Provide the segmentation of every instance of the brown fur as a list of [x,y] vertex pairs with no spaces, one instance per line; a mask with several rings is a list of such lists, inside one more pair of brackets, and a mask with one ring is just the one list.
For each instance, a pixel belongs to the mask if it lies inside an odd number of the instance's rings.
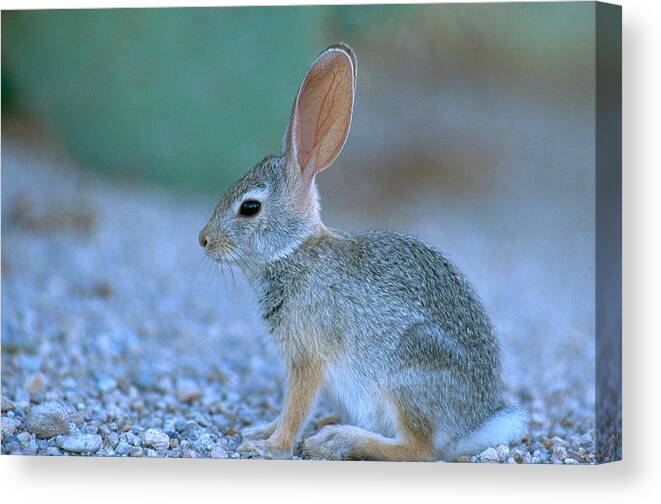
[[382,435],[362,428],[349,425],[343,425],[326,427],[317,434],[304,442],[303,453],[314,458],[328,457],[328,453],[334,453],[334,458],[341,459],[393,461],[434,461],[434,450],[432,433],[426,430],[416,430],[415,425],[410,422],[410,413],[401,406],[394,405],[397,417],[398,438],[388,438]]
[[269,437],[264,442],[257,439],[243,443],[239,450],[251,450],[264,453],[277,458],[291,458],[296,438],[308,417],[322,384],[323,376],[323,366],[321,362],[306,359],[295,362],[290,362],[288,368],[287,390],[281,415],[271,423],[248,432],[244,432],[245,437]]
[[290,451],[297,435],[310,412],[315,398],[322,384],[323,372],[323,367],[320,362],[306,361],[289,365],[287,391],[281,416],[275,431],[266,443],[280,451]]

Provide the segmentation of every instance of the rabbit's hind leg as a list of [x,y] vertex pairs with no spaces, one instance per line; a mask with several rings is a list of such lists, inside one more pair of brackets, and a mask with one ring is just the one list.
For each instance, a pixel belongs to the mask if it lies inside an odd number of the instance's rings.
[[311,458],[337,460],[348,459],[361,460],[400,461],[433,461],[433,436],[428,433],[423,434],[408,423],[406,414],[398,414],[399,435],[395,438],[388,438],[384,436],[359,427],[348,425],[330,425],[323,428],[316,434],[305,440],[303,444],[302,454]]

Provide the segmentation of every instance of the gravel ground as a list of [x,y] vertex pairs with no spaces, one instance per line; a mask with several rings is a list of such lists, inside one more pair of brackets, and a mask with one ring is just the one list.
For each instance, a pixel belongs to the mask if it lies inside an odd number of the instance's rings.
[[[205,260],[197,244],[197,233],[214,206],[211,200],[193,202],[162,193],[92,179],[51,152],[3,138],[2,183],[2,454],[51,455],[244,458],[256,455],[238,451],[242,428],[274,418],[282,395],[279,363],[266,349],[251,291],[238,272],[222,271]],[[526,306],[514,305],[497,293],[498,287],[477,284],[493,316],[503,341],[509,397],[531,412],[530,434],[519,446],[496,446],[463,461],[521,463],[594,463],[594,357],[589,331],[554,325]],[[328,413],[322,405],[305,432],[306,436],[318,429],[317,421]],[[466,268],[471,279],[479,258],[467,258]],[[519,275],[532,274],[525,268],[520,268]]]

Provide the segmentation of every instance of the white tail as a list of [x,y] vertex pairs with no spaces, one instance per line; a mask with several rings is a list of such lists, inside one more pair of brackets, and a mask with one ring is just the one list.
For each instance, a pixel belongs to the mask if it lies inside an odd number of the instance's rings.
[[445,448],[445,457],[448,461],[453,460],[462,455],[477,454],[490,447],[493,447],[499,444],[507,444],[521,440],[527,431],[528,415],[524,410],[514,406],[508,406],[498,411],[476,430],[456,442],[451,446]]

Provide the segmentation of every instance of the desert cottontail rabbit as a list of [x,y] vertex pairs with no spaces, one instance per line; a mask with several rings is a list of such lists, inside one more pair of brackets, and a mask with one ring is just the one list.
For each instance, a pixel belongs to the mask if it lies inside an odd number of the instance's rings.
[[343,459],[414,460],[451,459],[461,454],[478,452],[492,445],[520,440],[526,429],[526,413],[503,402],[499,350],[491,322],[473,290],[460,273],[445,257],[416,238],[382,230],[349,235],[323,226],[314,177],[330,165],[339,154],[349,133],[356,87],[356,57],[349,45],[335,44],[322,51],[307,72],[296,97],[280,155],[267,157],[225,192],[198,239],[212,259],[239,263],[257,290],[262,315],[272,343],[282,357],[287,370],[287,386],[282,413],[272,423],[244,431],[245,446],[273,457],[290,457],[297,438],[321,393],[345,423],[327,426],[303,442],[302,454],[315,458]]

